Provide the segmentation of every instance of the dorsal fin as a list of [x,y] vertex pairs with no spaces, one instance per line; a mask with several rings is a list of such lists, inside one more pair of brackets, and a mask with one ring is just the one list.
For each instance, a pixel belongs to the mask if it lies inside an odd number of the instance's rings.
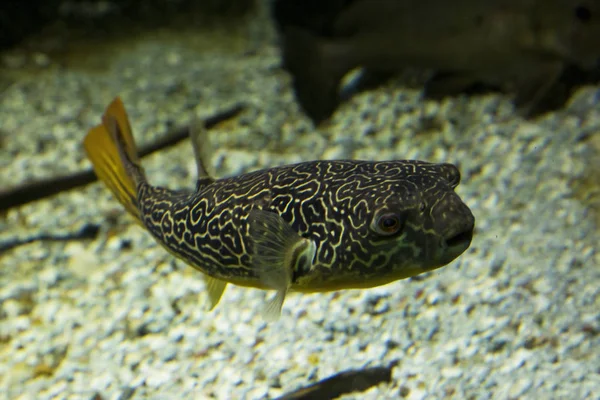
[[193,120],[190,125],[189,134],[193,149],[197,168],[197,180],[196,191],[200,190],[204,187],[213,183],[214,179],[209,172],[205,164],[204,160],[209,158],[208,157],[209,146],[206,146],[207,131],[203,121],[197,120]]

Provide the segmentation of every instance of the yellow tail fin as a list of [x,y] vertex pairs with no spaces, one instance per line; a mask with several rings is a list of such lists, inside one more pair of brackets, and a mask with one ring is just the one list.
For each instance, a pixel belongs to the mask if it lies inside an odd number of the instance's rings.
[[94,170],[99,179],[105,184],[117,199],[125,208],[127,212],[136,218],[137,222],[141,222],[140,212],[137,206],[137,185],[140,179],[144,178],[127,114],[121,99],[117,97],[108,106],[102,118],[102,123],[90,129],[83,142],[86,153],[93,165]]

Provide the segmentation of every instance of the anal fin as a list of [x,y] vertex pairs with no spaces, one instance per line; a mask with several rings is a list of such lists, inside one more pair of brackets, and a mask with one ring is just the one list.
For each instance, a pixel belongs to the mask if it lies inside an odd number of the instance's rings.
[[204,274],[204,280],[206,287],[208,295],[209,305],[209,310],[213,310],[219,302],[222,296],[227,285],[228,282],[214,278]]

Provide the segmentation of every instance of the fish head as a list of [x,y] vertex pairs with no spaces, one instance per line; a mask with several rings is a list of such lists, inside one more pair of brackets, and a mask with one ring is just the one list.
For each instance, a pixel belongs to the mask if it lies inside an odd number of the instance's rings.
[[[364,229],[365,240],[375,269],[387,270],[393,280],[412,276],[444,266],[459,256],[470,246],[474,229],[475,219],[470,209],[454,191],[460,181],[460,172],[454,165],[415,162],[397,170],[397,175],[390,174],[379,184],[372,188],[373,193],[369,196],[367,219]],[[391,162],[390,168],[395,168]]]
[[555,54],[567,61],[585,69],[600,67],[600,0],[553,0],[551,1],[537,1],[538,6],[535,11],[534,24],[537,28],[540,43],[544,50]]

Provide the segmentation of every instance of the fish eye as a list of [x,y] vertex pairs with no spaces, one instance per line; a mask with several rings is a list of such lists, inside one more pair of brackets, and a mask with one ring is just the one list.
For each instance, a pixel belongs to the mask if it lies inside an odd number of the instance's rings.
[[577,6],[575,9],[575,17],[580,21],[584,23],[586,23],[590,21],[592,17],[592,14],[589,8],[582,5],[581,6]]
[[373,230],[380,235],[389,236],[396,234],[401,231],[402,227],[402,222],[401,218],[398,214],[392,213],[385,213],[375,217],[372,226]]

